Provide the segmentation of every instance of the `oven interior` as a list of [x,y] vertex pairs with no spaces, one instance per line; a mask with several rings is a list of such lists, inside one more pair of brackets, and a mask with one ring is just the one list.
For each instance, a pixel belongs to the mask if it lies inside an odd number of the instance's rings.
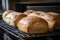
[[[23,32],[19,30],[18,29],[11,26],[5,23],[2,19],[1,17],[0,20],[1,18],[0,23],[1,21],[0,26],[0,28],[2,31],[13,39],[16,39],[14,38],[21,40],[25,40],[23,39],[30,40],[38,40],[36,39],[40,40],[42,38],[50,37],[54,38],[54,36],[59,36],[60,34],[60,30],[56,30],[52,31],[54,30],[49,30],[48,33],[39,35],[30,35]],[[33,10],[46,12],[53,12],[60,13],[60,5],[57,5],[58,4],[60,3],[52,3],[40,4],[39,3],[35,4],[30,4],[20,3],[22,4],[19,3],[18,5],[18,3],[14,6],[16,6],[16,11],[21,12],[23,12],[27,10]],[[56,5],[55,5],[55,4],[56,4]]]

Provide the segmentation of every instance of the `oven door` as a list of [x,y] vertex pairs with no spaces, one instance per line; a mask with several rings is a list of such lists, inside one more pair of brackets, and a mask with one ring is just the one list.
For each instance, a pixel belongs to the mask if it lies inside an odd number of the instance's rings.
[[16,11],[23,12],[27,10],[34,10],[47,12],[56,12],[60,13],[60,4],[58,3],[17,3],[16,6]]
[[55,12],[60,13],[60,6],[27,6],[26,10],[34,10],[47,12]]

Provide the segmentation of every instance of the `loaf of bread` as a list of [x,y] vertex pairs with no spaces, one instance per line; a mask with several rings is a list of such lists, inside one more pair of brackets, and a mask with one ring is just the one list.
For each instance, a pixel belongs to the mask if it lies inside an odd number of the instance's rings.
[[[4,17],[3,16],[4,21],[10,25],[11,25],[16,27],[18,22],[20,21],[18,20],[20,20],[25,17],[26,17],[26,15],[22,13],[16,12],[12,11],[14,12],[11,12]],[[4,15],[4,14],[3,13],[3,15]]]
[[53,29],[51,30],[60,29],[60,14],[52,12],[45,13],[45,12],[40,11],[28,10],[23,13],[16,12],[12,10],[9,10],[5,11],[2,15],[2,19],[7,23],[10,25],[15,26],[13,27],[18,27],[18,29],[26,33],[31,34],[39,34],[48,32],[48,29]]
[[55,29],[60,29],[60,14],[52,12],[48,12],[49,18],[50,16],[49,20],[47,20],[49,24],[49,28],[52,29],[57,30]]
[[32,13],[33,12],[35,11],[33,10],[28,10],[23,13],[27,15],[28,15]]
[[9,13],[13,12],[13,10],[12,10],[9,10],[5,11],[2,15],[3,21],[4,19]]
[[59,22],[60,18],[59,19],[60,15],[60,14],[52,12],[45,13],[43,12],[39,13],[41,12],[37,13],[39,12],[34,12],[28,15],[29,16],[35,16],[45,19],[47,21],[49,26],[48,25],[49,29],[53,29],[51,30],[56,29],[60,29],[60,20]]
[[34,16],[28,16],[26,17],[25,17],[18,22],[18,29],[29,34],[35,34],[46,33],[48,30],[48,24],[44,19]]

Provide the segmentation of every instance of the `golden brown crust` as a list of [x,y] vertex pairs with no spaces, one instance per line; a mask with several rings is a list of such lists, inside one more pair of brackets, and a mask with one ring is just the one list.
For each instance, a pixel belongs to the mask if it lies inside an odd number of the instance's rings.
[[13,10],[12,10],[9,10],[5,11],[2,15],[3,21],[4,19],[9,13],[13,12]]
[[28,16],[24,14],[21,14],[16,18],[15,22],[14,20],[16,27],[19,21],[20,20],[25,17]]
[[[56,21],[53,27],[53,30],[60,30],[60,21]],[[60,20],[60,19],[59,18],[59,20]]]
[[57,17],[49,14],[45,14],[38,16],[44,19],[48,22],[49,28],[49,29],[53,29],[54,23],[55,25],[55,18]]
[[28,15],[32,13],[33,12],[35,11],[33,10],[28,10],[23,13],[27,15]]
[[52,12],[47,12],[47,14],[54,15],[60,15],[58,13]]
[[37,17],[40,17],[44,19],[48,22],[49,28],[49,29],[53,29],[55,27],[53,27],[56,21],[57,14],[52,13],[54,14],[50,13],[52,14],[48,13],[50,14],[46,13],[42,13]]
[[36,14],[42,14],[40,13],[45,14],[45,12],[39,11],[35,11],[31,13]]
[[[60,29],[60,14],[52,12],[48,12],[48,16],[49,15],[53,17],[52,22],[53,23],[54,23],[52,30],[53,29]],[[51,21],[50,20],[50,22],[51,22]]]
[[33,12],[27,16],[37,16],[38,17],[46,15],[46,13],[41,11],[37,11]]
[[39,13],[41,12],[37,13],[39,12],[34,12],[28,15],[29,16],[36,16],[44,19],[48,22],[49,28],[50,29],[58,29],[60,27],[56,27],[60,24],[60,21],[58,20],[60,20],[59,16],[60,18],[60,14],[52,12],[45,13],[43,12]]
[[[48,31],[48,23],[43,19],[35,16],[29,16],[22,19],[18,22],[18,28],[19,28],[19,30],[23,31],[24,32],[28,33],[28,34],[38,34],[38,33],[46,33]],[[37,25],[39,24],[41,26],[38,27],[38,26],[34,26],[36,23],[39,23]],[[41,29],[44,29],[44,30],[41,30]],[[41,27],[42,27],[42,28]],[[40,28],[41,28],[41,29]],[[37,29],[37,30],[36,30]],[[34,31],[33,30],[34,30]],[[39,30],[39,31],[38,31]]]
[[4,21],[13,26],[17,26],[18,21],[22,19],[24,17],[26,17],[26,15],[22,13],[16,12],[12,12],[10,13],[6,16]]

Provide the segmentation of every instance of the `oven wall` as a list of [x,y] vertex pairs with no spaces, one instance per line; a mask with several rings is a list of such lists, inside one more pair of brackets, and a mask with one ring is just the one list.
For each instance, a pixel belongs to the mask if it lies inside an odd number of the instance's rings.
[[20,0],[20,2],[59,2],[60,0]]
[[[50,5],[47,3],[46,4],[43,4],[43,5],[39,3],[38,4],[33,4],[33,3],[32,4],[27,4],[27,3],[25,4],[23,3],[22,4],[16,4],[16,11],[23,12],[27,10],[37,10],[37,11],[44,11],[44,12],[57,12],[57,13],[60,13],[60,6],[59,5],[55,5],[53,4],[53,5]],[[38,5],[39,4],[39,5]]]
[[17,1],[18,3],[18,0],[9,0],[9,9],[14,10],[15,10],[15,5]]
[[16,2],[43,2],[41,3],[47,2],[45,3],[54,2],[60,2],[60,0],[8,0],[9,2],[8,1],[9,5],[9,9],[15,10],[16,8],[15,4],[16,6]]

